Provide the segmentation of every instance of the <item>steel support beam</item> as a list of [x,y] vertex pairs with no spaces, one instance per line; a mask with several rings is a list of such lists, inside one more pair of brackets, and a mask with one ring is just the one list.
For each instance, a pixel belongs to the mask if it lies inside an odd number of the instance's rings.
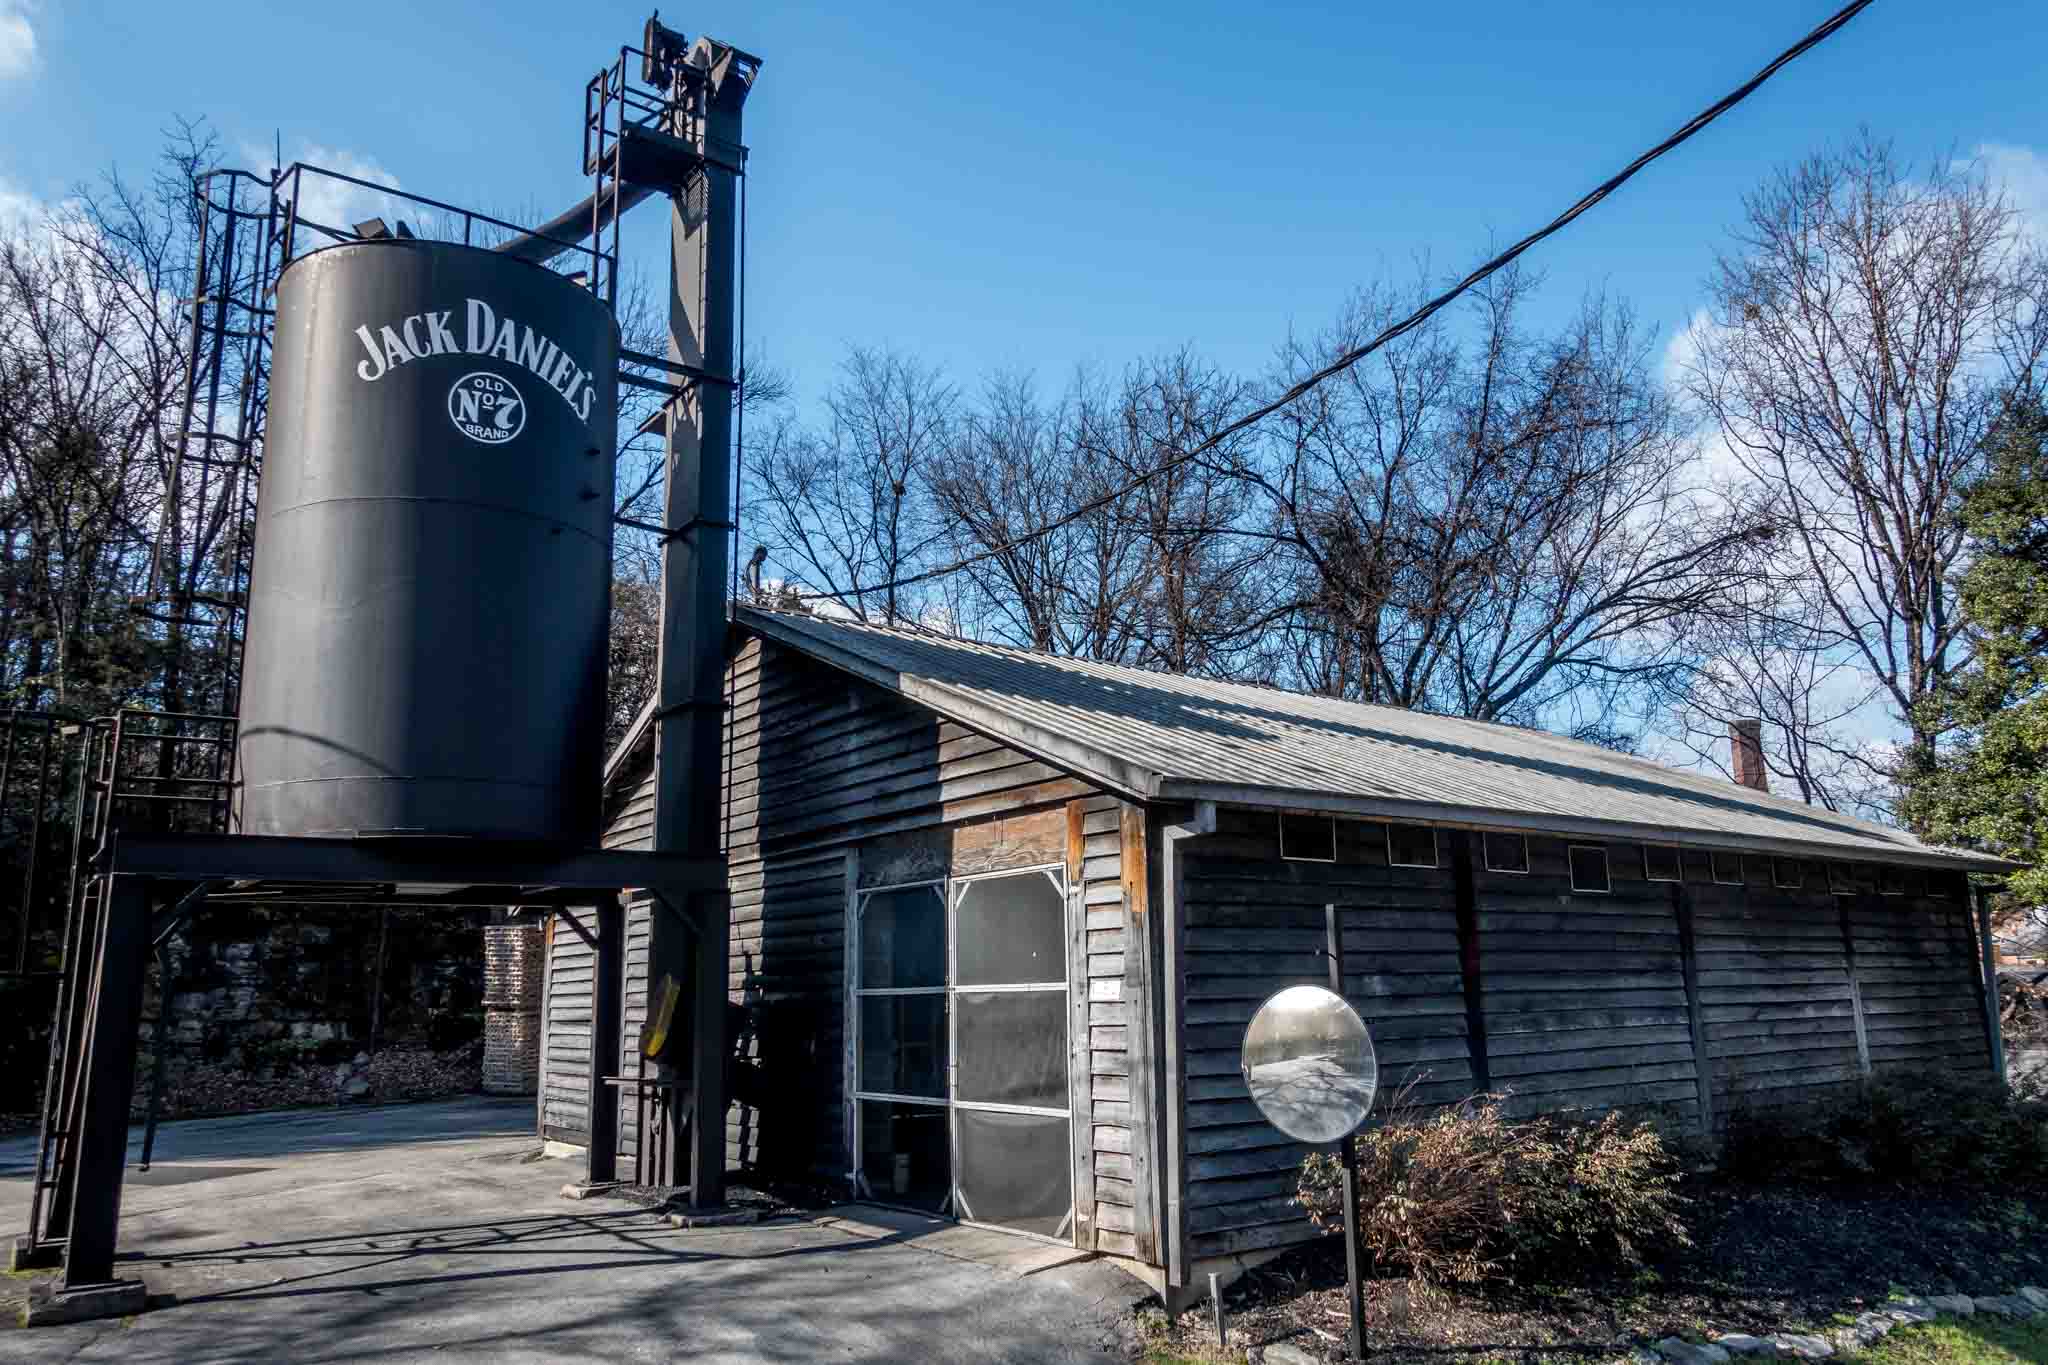
[[724,868],[714,849],[708,858],[624,851],[538,851],[465,840],[414,839],[370,840],[237,835],[122,835],[102,871],[182,881],[280,881],[298,883],[406,883],[467,888],[484,905],[529,903],[525,893],[537,888],[607,890],[654,885],[695,891],[724,886]]
[[621,1036],[621,1002],[623,978],[624,899],[616,896],[603,899],[594,906],[596,929],[591,1008],[591,1033],[587,1079],[589,1127],[586,1178],[589,1184],[611,1183],[617,1179],[619,1089],[606,1080],[619,1072]]
[[[673,131],[696,139],[703,164],[695,177],[672,196],[669,363],[704,378],[672,401],[666,429],[664,525],[681,530],[663,543],[653,848],[709,861],[720,852],[729,546],[725,522],[730,515],[736,357],[738,171],[743,162],[742,113],[753,69],[734,48],[701,38],[689,53],[701,117],[680,119]],[[686,898],[701,926],[693,938],[689,1177],[693,1203],[702,1208],[723,1202],[728,910],[722,888],[663,883],[671,898]],[[681,1184],[682,1143],[675,1143],[668,1169],[654,1174],[657,1184]]]
[[76,1176],[72,1194],[63,1282],[66,1289],[112,1281],[135,1070],[149,936],[149,881],[141,876],[113,877],[93,960],[89,1016],[73,1150]]

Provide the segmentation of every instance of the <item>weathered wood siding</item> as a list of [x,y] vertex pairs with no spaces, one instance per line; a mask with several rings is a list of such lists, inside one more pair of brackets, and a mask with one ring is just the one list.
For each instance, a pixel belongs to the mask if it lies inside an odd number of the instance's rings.
[[1383,1093],[1393,1093],[1412,1083],[1418,1103],[1452,1101],[1474,1090],[1453,881],[1446,870],[1389,867],[1383,825],[1339,820],[1334,864],[1280,859],[1276,818],[1271,812],[1220,810],[1217,833],[1185,841],[1183,958],[1186,1089],[1186,1192],[1188,1252],[1192,1260],[1300,1240],[1312,1232],[1291,1199],[1305,1148],[1284,1138],[1257,1113],[1241,1080],[1240,1049],[1244,1029],[1262,1001],[1286,985],[1327,981],[1324,905],[1341,906],[1347,972],[1345,994],[1371,1027],[1379,1056]]
[[[1854,1088],[1861,1078],[1854,993],[1836,898],[1828,893],[1824,866],[1801,862],[1805,885],[1797,889],[1774,886],[1772,858],[1742,858],[1743,885],[1688,882],[1687,892],[1694,901],[1702,1019],[1712,1079],[1713,1123],[1724,1128],[1733,1114],[1820,1101]],[[1711,877],[1711,864],[1688,858],[1688,873]]]
[[542,1136],[579,1144],[588,1142],[587,1078],[591,1023],[593,947],[576,929],[579,923],[585,932],[594,932],[593,918],[587,911],[557,910],[551,927],[542,1072],[540,1079]]
[[1149,1216],[1153,1163],[1136,1135],[1149,1132],[1153,1096],[1133,1093],[1132,1032],[1147,1022],[1134,1014],[1136,964],[1127,950],[1140,931],[1133,922],[1144,914],[1125,882],[1127,813],[1139,814],[1134,833],[1142,840],[1142,813],[1107,796],[1076,801],[1081,845],[1077,877],[1070,860],[1070,894],[1078,895],[1081,938],[1070,965],[1073,989],[1084,1020],[1085,1035],[1075,1060],[1078,1084],[1073,1104],[1080,1160],[1077,1165],[1076,1198],[1080,1222],[1077,1246],[1155,1261],[1156,1219]]
[[1991,1066],[1982,1002],[1979,946],[1968,905],[1958,892],[1953,898],[1860,895],[1844,907],[1854,940],[1855,966],[1873,1071],[1880,1074],[1939,1067],[1963,1073],[1982,1072]]
[[[1186,1112],[1186,1239],[1191,1262],[1284,1244],[1315,1235],[1288,1203],[1303,1152],[1257,1116],[1238,1073],[1241,1036],[1258,1004],[1284,985],[1325,980],[1323,905],[1341,906],[1347,962],[1346,993],[1374,1032],[1385,1098],[1414,1083],[1410,1098],[1423,1106],[1454,1101],[1482,1088],[1508,1093],[1511,1112],[1655,1110],[1692,1132],[1744,1109],[1827,1099],[1871,1073],[1927,1065],[1988,1067],[1970,921],[1957,879],[1910,873],[1911,896],[1834,895],[1824,863],[1806,861],[1800,889],[1777,887],[1770,858],[1742,859],[1742,884],[1716,885],[1708,855],[1685,853],[1680,881],[1649,880],[1641,844],[1527,837],[1527,873],[1489,871],[1479,834],[1439,831],[1439,869],[1389,867],[1384,825],[1338,820],[1335,863],[1282,860],[1273,813],[1222,809],[1216,834],[1187,840],[1183,846]],[[1606,850],[1608,891],[1574,891],[1567,858],[1572,843]]]
[[[1046,765],[806,657],[754,640],[740,646],[728,677],[725,822],[731,902],[730,992],[735,1057],[727,1122],[729,1161],[736,1166],[840,1184],[850,1166],[844,1123],[846,927],[853,875],[869,885],[1040,864],[1068,864],[1067,807],[1081,802],[1085,848],[1071,885],[1082,929],[1072,970],[1077,1011],[1086,1006],[1087,1067],[1076,1103],[1076,1121],[1089,1136],[1076,1170],[1081,1208],[1114,1249],[1135,1246],[1124,1010],[1119,803]],[[620,1062],[628,1069],[648,998],[649,962],[678,931],[662,911],[636,905],[628,912]],[[650,758],[643,752],[616,788],[607,811],[606,847],[650,848],[653,792]],[[630,1108],[621,1108],[621,1160],[629,1160],[637,1140]],[[563,1102],[581,1105],[583,1079],[563,1063]],[[588,966],[581,976],[587,1039]],[[1096,1220],[1090,1200],[1100,1200],[1107,1211]]]
[[1572,842],[1606,849],[1611,891],[1605,894],[1573,893],[1565,841],[1529,836],[1527,875],[1486,871],[1482,840],[1473,836],[1480,967],[1488,1072],[1493,1089],[1510,1092],[1509,1111],[1518,1113],[1656,1105],[1669,1107],[1687,1127],[1698,1124],[1698,1086],[1673,885],[1646,881],[1640,844]]

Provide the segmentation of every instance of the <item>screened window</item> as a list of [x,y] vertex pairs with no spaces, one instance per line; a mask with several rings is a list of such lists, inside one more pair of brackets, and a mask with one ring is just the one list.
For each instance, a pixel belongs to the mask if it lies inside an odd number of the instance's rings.
[[1802,889],[1805,882],[1805,869],[1800,860],[1793,858],[1773,858],[1773,884],[1782,889]]
[[1644,873],[1646,880],[1654,882],[1679,882],[1683,880],[1683,871],[1680,851],[1676,845],[1643,845]]
[[1611,891],[1606,848],[1595,846],[1573,845],[1568,849],[1572,888],[1575,893],[1604,894]]
[[1282,813],[1279,817],[1279,834],[1282,859],[1327,862],[1336,861],[1334,817],[1326,815]]
[[1895,865],[1879,865],[1877,872],[1877,888],[1880,894],[1888,896],[1902,896],[1906,893],[1905,870]]
[[1526,875],[1529,871],[1528,849],[1526,835],[1487,832],[1482,837],[1486,869],[1494,872]]
[[1745,881],[1742,855],[1732,852],[1714,851],[1710,854],[1711,874],[1714,883],[1726,885],[1743,885]]
[[859,1170],[873,1196],[938,1211],[950,1197],[952,1179],[947,1100],[951,1053],[947,991],[948,940],[946,905],[941,885],[934,883],[863,892],[857,900],[855,1092]]
[[1437,830],[1431,825],[1391,824],[1387,826],[1389,863],[1394,866],[1420,867],[1433,868],[1438,866],[1437,845]]
[[956,982],[960,987],[1041,983],[1064,984],[1066,978],[1065,899],[1059,884],[1044,871],[984,878],[965,883],[958,889],[955,930],[957,938]]
[[861,914],[859,980],[862,989],[943,988],[946,982],[945,908],[937,884],[870,892],[864,897]]

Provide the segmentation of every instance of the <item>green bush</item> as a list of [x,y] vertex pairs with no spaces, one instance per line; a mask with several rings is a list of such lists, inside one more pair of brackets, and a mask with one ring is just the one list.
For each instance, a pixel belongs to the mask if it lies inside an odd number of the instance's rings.
[[1842,1186],[1939,1184],[1953,1188],[2048,1188],[2048,1099],[2033,1085],[2008,1094],[1990,1078],[1933,1071],[1883,1078],[1833,1103],[1762,1111],[1733,1110],[1721,1151],[1721,1170],[1726,1177],[1748,1183],[1804,1183]]
[[[1512,1277],[1549,1280],[1638,1266],[1655,1249],[1689,1243],[1678,1163],[1653,1123],[1618,1113],[1591,1120],[1554,1116],[1512,1120],[1503,1113],[1504,1095],[1482,1094],[1450,1109],[1432,1109],[1412,1103],[1412,1087],[1398,1095],[1379,1124],[1353,1138],[1360,1164],[1359,1215],[1363,1244],[1374,1265],[1437,1286]],[[1335,1155],[1315,1154],[1306,1161],[1295,1198],[1320,1228],[1341,1228],[1341,1166]]]

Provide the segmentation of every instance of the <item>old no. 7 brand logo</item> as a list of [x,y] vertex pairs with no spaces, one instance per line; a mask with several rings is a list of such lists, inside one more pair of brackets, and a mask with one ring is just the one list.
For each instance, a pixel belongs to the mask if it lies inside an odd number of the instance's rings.
[[487,445],[501,444],[518,436],[523,429],[526,413],[525,403],[515,387],[506,379],[488,372],[472,372],[462,377],[451,387],[448,397],[448,414],[457,430],[471,439]]

